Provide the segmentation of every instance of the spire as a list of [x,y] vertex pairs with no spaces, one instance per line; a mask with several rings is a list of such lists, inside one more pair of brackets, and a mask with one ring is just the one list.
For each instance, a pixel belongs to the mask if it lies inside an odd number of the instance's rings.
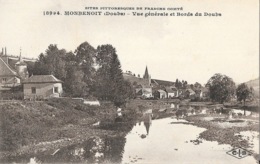
[[22,61],[21,51],[21,47],[20,49],[20,52],[19,61]]
[[148,69],[146,65],[145,73],[143,77],[144,79],[148,79],[149,78]]
[[152,121],[152,115],[150,114],[146,114],[144,120],[144,125],[146,129],[147,135],[149,135],[149,131]]

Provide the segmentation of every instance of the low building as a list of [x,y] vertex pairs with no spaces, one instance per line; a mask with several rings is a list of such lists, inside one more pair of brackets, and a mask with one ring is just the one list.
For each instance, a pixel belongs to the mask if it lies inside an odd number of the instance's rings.
[[202,87],[200,90],[200,95],[199,93],[200,98],[208,98],[209,96],[209,89],[205,87]]
[[160,89],[154,92],[154,97],[159,99],[163,99],[167,98],[167,93],[163,90]]
[[165,91],[167,92],[167,98],[177,98],[178,96],[178,92],[177,88],[173,87],[165,87]]
[[184,93],[184,97],[187,98],[195,98],[196,93],[191,89],[186,89],[186,91]]
[[63,91],[62,86],[62,81],[58,79],[52,75],[34,75],[29,78],[25,80],[24,79],[23,85],[24,95],[24,99],[45,99],[53,97],[60,97]]
[[140,88],[136,89],[136,96],[142,98],[152,98],[153,96],[152,92],[152,88]]

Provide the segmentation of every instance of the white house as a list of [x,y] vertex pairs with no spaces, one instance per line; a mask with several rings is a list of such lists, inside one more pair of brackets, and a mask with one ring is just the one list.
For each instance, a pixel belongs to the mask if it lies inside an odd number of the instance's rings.
[[29,78],[23,81],[24,99],[44,99],[54,97],[60,97],[62,92],[63,92],[62,85],[62,81],[58,79],[52,75],[34,75]]

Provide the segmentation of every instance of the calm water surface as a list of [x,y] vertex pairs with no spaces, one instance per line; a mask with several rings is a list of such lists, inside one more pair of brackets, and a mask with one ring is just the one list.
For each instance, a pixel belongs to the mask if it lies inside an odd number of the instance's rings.
[[[206,130],[206,129],[195,126],[193,124],[182,119],[177,120],[176,118],[168,117],[168,118],[152,120],[152,112],[146,112],[141,120],[134,125],[125,137],[94,137],[83,143],[66,147],[57,151],[53,154],[33,156],[27,156],[11,162],[38,163],[36,162],[52,163],[56,162],[63,163],[67,162],[94,163],[175,163],[238,163],[245,164],[256,163],[256,161],[251,155],[242,159],[237,159],[225,153],[233,148],[229,145],[220,145],[216,142],[206,141],[198,138],[200,133]],[[253,142],[259,142],[259,138],[255,137]],[[249,135],[248,132],[241,132]]]

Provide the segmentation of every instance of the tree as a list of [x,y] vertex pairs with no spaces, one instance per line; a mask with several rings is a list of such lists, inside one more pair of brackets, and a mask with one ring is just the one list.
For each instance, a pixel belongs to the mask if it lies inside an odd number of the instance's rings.
[[37,75],[49,75],[51,74],[61,80],[64,80],[66,76],[65,67],[66,62],[65,64],[64,58],[66,54],[66,51],[63,49],[58,49],[57,45],[52,44],[47,47],[45,54],[41,53],[38,58],[38,61],[34,64],[34,68],[33,69],[32,74]]
[[194,89],[196,90],[201,88],[203,86],[199,83],[197,81],[194,85]]
[[100,45],[102,46],[98,46],[97,50],[96,61],[98,65],[97,76],[96,91],[96,95],[102,99],[113,101],[116,106],[120,106],[125,103],[126,99],[130,97],[131,97],[132,88],[131,90],[132,85],[128,82],[125,82],[123,76],[121,68],[121,65],[117,55],[116,50],[112,45]]
[[245,105],[246,98],[247,99],[250,97],[251,91],[249,87],[244,83],[243,83],[239,85],[238,86],[236,90],[237,100],[239,101],[243,101],[244,103],[244,107]]
[[226,101],[229,101],[234,94],[235,92],[235,84],[232,79],[233,78],[227,77],[229,76],[223,75],[218,73],[218,74],[213,75],[208,81],[207,84],[209,87],[209,93],[211,100],[218,102],[223,103]]
[[96,49],[91,46],[88,42],[83,42],[83,43],[79,45],[75,51],[76,56],[76,60],[81,69],[84,73],[84,78],[83,76],[84,82],[88,85],[86,86],[90,88],[94,81],[93,77],[95,73],[94,64],[94,60],[96,56]]

